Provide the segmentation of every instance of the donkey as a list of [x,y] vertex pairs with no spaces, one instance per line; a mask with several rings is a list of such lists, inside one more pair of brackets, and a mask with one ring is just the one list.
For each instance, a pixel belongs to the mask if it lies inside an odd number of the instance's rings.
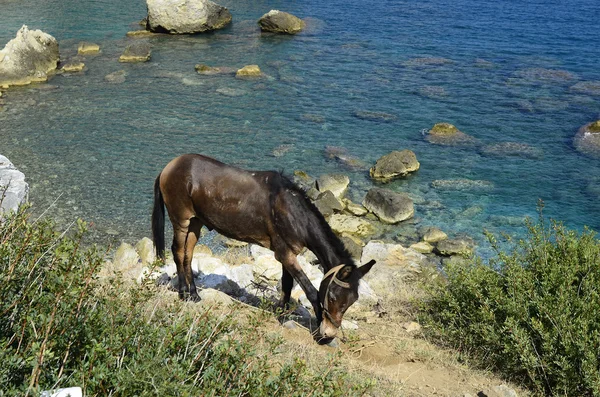
[[[358,298],[359,280],[367,274],[375,263],[374,259],[363,266],[358,267],[341,241],[334,233],[318,209],[311,203],[306,194],[280,172],[270,171],[247,171],[199,154],[185,154],[170,161],[155,180],[152,220],[153,238],[158,257],[164,260],[165,250],[164,225],[166,207],[174,231],[172,249],[179,280],[179,298],[195,301],[199,300],[191,269],[193,250],[198,240],[202,225],[227,237],[263,246],[273,251],[277,260],[282,264],[282,292],[279,305],[285,308],[289,303],[294,280],[301,286],[312,306],[319,325],[315,338],[325,343],[336,336],[345,312]],[[297,255],[306,247],[316,255],[325,272],[318,292],[297,262]]]

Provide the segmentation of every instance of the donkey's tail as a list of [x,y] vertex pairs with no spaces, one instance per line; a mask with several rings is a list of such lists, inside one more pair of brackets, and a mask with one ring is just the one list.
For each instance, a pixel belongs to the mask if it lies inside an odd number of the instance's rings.
[[152,231],[154,244],[158,258],[164,261],[165,257],[165,240],[164,236],[165,216],[165,210],[163,197],[160,188],[160,173],[154,182],[154,202],[152,216]]

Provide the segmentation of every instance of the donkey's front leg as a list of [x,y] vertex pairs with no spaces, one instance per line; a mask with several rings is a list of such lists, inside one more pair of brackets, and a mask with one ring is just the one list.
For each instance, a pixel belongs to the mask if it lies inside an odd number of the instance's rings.
[[[282,251],[276,251],[275,254],[276,259],[282,263],[283,267],[284,276],[282,276],[282,282],[284,279],[286,270],[299,284],[305,293],[307,298],[313,307],[318,324],[320,324],[322,319],[322,311],[318,296],[318,292],[304,272],[298,262],[295,254],[291,250],[287,249]],[[282,285],[284,294],[281,301],[285,301],[286,297],[286,292],[285,286]],[[291,295],[291,285],[289,289],[290,293],[287,297],[287,302],[289,302],[289,295]],[[285,280],[289,283],[289,279]]]

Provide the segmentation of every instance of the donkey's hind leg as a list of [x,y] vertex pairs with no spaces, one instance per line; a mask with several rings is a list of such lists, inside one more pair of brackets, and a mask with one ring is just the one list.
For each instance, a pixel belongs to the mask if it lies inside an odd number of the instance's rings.
[[197,292],[192,272],[191,265],[193,254],[193,250],[199,236],[201,225],[197,220],[193,219],[173,224],[174,233],[172,249],[177,269],[179,285],[179,298],[186,300],[199,301],[200,299]]

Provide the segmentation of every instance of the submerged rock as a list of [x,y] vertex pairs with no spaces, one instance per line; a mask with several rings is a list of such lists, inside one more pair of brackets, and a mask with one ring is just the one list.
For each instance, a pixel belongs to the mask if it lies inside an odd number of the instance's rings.
[[187,34],[204,32],[223,28],[230,23],[232,18],[228,9],[209,0],[146,0],[148,12],[147,23],[147,29],[153,32],[177,34]]
[[398,193],[387,189],[377,188],[371,188],[368,192],[364,199],[363,204],[368,210],[372,212],[384,223],[394,224],[413,217],[414,215],[414,207],[412,199],[407,195],[403,193]]
[[440,255],[447,256],[460,255],[458,256],[471,257],[474,251],[474,246],[473,242],[465,239],[446,239],[438,242],[436,246],[436,250]]
[[299,18],[291,14],[277,10],[271,10],[259,19],[258,23],[262,31],[274,32],[275,33],[295,34],[300,32],[305,28],[305,23]]
[[477,191],[482,190],[490,190],[494,188],[494,184],[491,182],[483,180],[457,179],[447,179],[445,180],[436,180],[431,183],[431,186],[436,189],[450,191],[475,190]]
[[9,159],[2,155],[0,155],[0,216],[5,212],[16,211],[20,205],[26,203],[28,199],[29,186],[25,181],[25,175],[12,164]]
[[363,110],[358,110],[353,113],[354,116],[360,119],[372,121],[387,122],[391,122],[397,120],[397,116],[388,113],[382,112],[371,111]]
[[0,52],[0,87],[6,87],[16,85],[25,85],[35,82],[47,81],[48,75],[56,70],[60,58],[58,43],[54,37],[39,30],[29,30],[27,26],[23,25],[17,33],[15,38],[9,41],[4,48]]
[[401,151],[394,151],[378,159],[375,165],[370,170],[370,174],[371,178],[384,182],[387,182],[399,177],[406,176],[407,174],[419,170],[420,164],[417,160],[416,155],[411,151],[406,149]]
[[403,66],[409,67],[430,66],[440,66],[450,64],[454,62],[450,59],[439,57],[418,57],[420,58],[415,58],[408,60],[403,63]]
[[578,78],[575,74],[565,70],[541,68],[528,68],[515,72],[515,77],[521,79],[526,82],[532,82],[554,84],[568,82]]
[[62,66],[60,70],[63,72],[68,73],[75,73],[83,71],[86,65],[82,62],[73,61],[75,62],[70,62],[66,63]]
[[595,96],[597,95],[600,96],[600,81],[581,81],[570,87],[571,91],[584,94]]
[[600,158],[600,120],[587,124],[580,128],[574,138],[573,144],[576,150],[586,155],[597,158]]
[[476,140],[471,136],[462,132],[455,126],[449,123],[437,123],[429,130],[426,136],[427,141],[434,144],[454,146],[470,146],[476,144]]
[[109,74],[105,76],[104,80],[110,83],[121,83],[125,82],[127,74],[125,70],[120,70]]
[[510,156],[527,158],[532,159],[540,159],[543,155],[542,150],[524,143],[510,142],[501,142],[499,143],[491,144],[483,146],[480,150],[483,155],[495,157],[508,157]]

